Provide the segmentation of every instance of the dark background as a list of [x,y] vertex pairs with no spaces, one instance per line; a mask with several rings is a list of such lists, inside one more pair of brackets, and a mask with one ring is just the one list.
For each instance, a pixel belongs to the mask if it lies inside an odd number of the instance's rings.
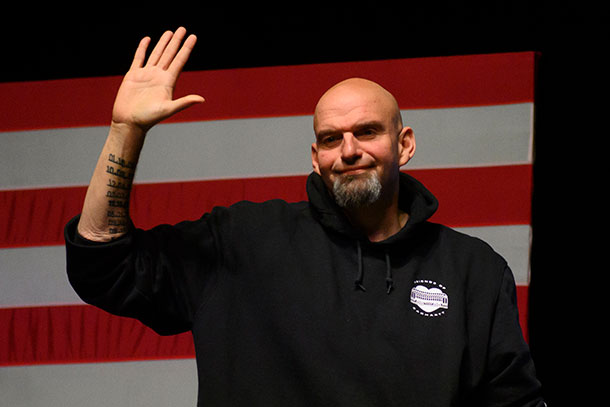
[[602,224],[605,220],[604,150],[608,131],[604,126],[606,95],[603,85],[607,63],[604,58],[608,47],[607,13],[585,4],[573,4],[568,8],[555,2],[517,1],[471,3],[456,1],[445,4],[436,2],[403,2],[386,7],[318,8],[313,4],[293,4],[272,8],[246,6],[230,3],[225,6],[197,6],[178,4],[141,5],[141,9],[108,9],[112,4],[78,4],[70,8],[30,6],[3,11],[0,82],[116,75],[122,75],[127,70],[139,40],[148,34],[155,42],[164,30],[183,26],[200,38],[185,70],[198,70],[246,67],[522,51],[538,51],[535,121],[535,144],[532,261],[530,292],[530,345],[549,405],[590,405],[584,400],[592,397],[596,367],[601,364],[594,342],[604,338],[605,305],[594,302],[593,295],[603,298],[605,290],[602,278],[607,265],[595,261],[604,248]]

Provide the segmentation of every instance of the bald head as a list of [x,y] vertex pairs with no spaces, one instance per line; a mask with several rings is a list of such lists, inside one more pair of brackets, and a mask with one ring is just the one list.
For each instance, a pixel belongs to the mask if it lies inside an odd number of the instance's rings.
[[318,125],[322,118],[329,114],[343,113],[347,112],[357,104],[362,105],[368,105],[372,109],[377,109],[388,115],[394,123],[397,130],[402,129],[402,121],[398,104],[393,95],[380,85],[372,81],[361,78],[351,78],[340,82],[333,86],[324,93],[316,106],[314,114],[314,130],[317,134]]
[[[330,193],[338,204],[349,211],[356,211],[362,216],[370,210],[374,211],[359,219],[366,223],[380,215],[388,214],[393,220],[398,211],[398,200],[400,168],[410,160],[415,150],[415,142],[412,129],[408,127],[403,127],[398,104],[392,94],[375,82],[360,78],[351,78],[338,83],[323,94],[316,107],[314,117],[314,128],[316,139],[311,148],[312,165],[315,173],[319,175]],[[379,211],[374,217],[368,217],[375,211]],[[357,213],[351,212],[357,217]]]

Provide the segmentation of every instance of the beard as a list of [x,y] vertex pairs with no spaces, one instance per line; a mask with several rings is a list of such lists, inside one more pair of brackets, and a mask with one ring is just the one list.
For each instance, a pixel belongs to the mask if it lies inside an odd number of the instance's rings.
[[338,177],[333,183],[333,188],[332,192],[335,200],[338,205],[343,208],[350,209],[360,208],[368,206],[376,202],[380,198],[382,186],[377,175],[375,172],[356,175],[349,175]]

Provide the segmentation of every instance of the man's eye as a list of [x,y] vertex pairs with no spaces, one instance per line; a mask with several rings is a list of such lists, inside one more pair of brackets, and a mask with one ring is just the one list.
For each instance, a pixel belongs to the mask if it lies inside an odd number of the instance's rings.
[[322,138],[320,141],[321,146],[325,147],[326,148],[331,148],[336,146],[340,144],[341,142],[341,137],[339,136],[334,135],[330,135]]
[[377,133],[374,129],[370,128],[365,128],[363,129],[358,131],[356,135],[357,138],[362,139],[367,139],[375,137]]

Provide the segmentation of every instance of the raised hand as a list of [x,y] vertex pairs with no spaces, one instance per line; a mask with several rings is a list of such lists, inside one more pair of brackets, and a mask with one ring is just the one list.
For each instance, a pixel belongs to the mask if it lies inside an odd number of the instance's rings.
[[174,100],[173,95],[176,82],[197,40],[195,35],[191,35],[182,43],[186,33],[185,28],[181,27],[174,33],[168,31],[163,34],[146,61],[146,52],[150,42],[150,38],[146,37],[141,40],[129,70],[125,76],[117,94],[113,110],[112,124],[129,126],[133,130],[137,130],[144,133],[157,123],[194,104],[204,102],[203,96],[195,95],[190,95]]
[[205,101],[200,95],[190,95],[173,100],[173,94],[176,82],[196,42],[196,36],[190,35],[185,41],[186,30],[181,27],[175,33],[169,32],[164,33],[146,61],[146,52],[151,39],[147,37],[140,42],[129,70],[125,76],[116,96],[109,133],[97,163],[87,192],[78,226],[79,233],[87,239],[98,241],[109,241],[126,233],[129,216],[129,199],[136,167],[147,131],[158,122],[196,103]]

